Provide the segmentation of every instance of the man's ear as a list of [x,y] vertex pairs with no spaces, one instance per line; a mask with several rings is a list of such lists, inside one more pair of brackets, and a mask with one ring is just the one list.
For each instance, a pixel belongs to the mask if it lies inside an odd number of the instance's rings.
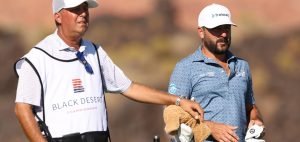
[[201,39],[205,38],[204,37],[204,28],[202,27],[198,27],[198,34]]
[[59,13],[55,13],[54,16],[55,21],[57,24],[61,24],[62,19],[61,18],[61,14]]

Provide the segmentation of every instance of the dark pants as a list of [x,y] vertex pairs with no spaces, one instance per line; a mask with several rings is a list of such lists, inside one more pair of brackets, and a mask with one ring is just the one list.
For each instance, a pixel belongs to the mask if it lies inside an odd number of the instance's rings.
[[53,138],[53,142],[108,142],[108,137],[109,135],[107,131],[102,131],[100,132],[88,132],[80,134],[80,133],[69,134],[64,136],[61,138]]

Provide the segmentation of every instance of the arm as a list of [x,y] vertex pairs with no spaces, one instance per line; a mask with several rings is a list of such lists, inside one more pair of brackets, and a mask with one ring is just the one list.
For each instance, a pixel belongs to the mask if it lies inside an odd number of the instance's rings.
[[254,102],[256,101],[254,101],[252,79],[249,67],[249,65],[248,64],[249,79],[248,86],[248,90],[246,100],[246,105],[247,119],[249,124],[248,127],[250,127],[255,124],[263,126],[263,120],[261,115],[257,107]]
[[248,115],[249,124],[248,127],[250,127],[255,124],[262,126],[263,126],[263,120],[261,115],[259,111],[257,106],[255,104],[253,105],[247,105],[247,109]]
[[218,141],[225,142],[229,141],[232,142],[238,142],[239,140],[239,138],[235,132],[235,131],[237,128],[237,127],[220,123],[209,121],[205,120],[204,122],[209,128],[211,132],[212,137],[216,140]]
[[23,130],[27,137],[30,141],[31,142],[46,142],[46,140],[43,136],[37,123],[32,112],[32,107],[30,104],[22,103],[16,103],[15,108],[15,113],[19,122],[21,125],[23,129]]
[[[131,99],[139,102],[148,103],[159,104],[166,105],[170,105],[175,104],[176,100],[178,97],[173,95],[169,95],[169,94],[162,91],[156,90],[152,88],[140,84],[134,83],[132,83],[130,87],[124,92],[122,94],[127,97]],[[182,99],[179,105],[186,111],[196,118],[200,115],[200,119],[202,122],[204,113],[203,111],[199,104],[188,100]]]

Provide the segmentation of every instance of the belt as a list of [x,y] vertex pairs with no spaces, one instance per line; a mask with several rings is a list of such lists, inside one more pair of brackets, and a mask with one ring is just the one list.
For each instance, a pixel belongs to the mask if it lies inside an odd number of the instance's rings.
[[75,133],[64,135],[63,137],[59,138],[53,138],[53,142],[108,142],[109,133],[106,131],[95,131],[97,132],[93,132],[79,133]]

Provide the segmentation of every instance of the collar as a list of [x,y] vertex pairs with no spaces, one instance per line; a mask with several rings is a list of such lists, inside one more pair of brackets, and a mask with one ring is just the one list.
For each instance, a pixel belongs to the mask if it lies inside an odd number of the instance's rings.
[[[57,32],[57,28],[54,33],[53,32],[54,37],[58,43],[57,49],[60,51],[74,52],[78,52],[72,47],[71,47],[64,42],[58,35]],[[82,38],[81,40],[81,44],[79,50],[81,52],[83,52],[84,51],[86,47],[85,42]]]
[[[202,50],[201,52],[202,47],[199,47],[192,56],[193,62],[197,62],[212,63],[216,63],[215,61],[211,59],[206,57],[202,52]],[[227,58],[227,61],[228,63],[237,59],[236,58],[229,50],[226,54]]]

